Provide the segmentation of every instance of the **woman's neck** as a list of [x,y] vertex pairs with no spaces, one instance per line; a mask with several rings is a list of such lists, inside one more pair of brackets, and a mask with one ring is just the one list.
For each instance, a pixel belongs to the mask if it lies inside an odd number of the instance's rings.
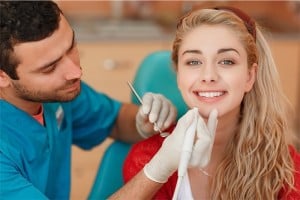
[[218,123],[215,135],[214,146],[213,144],[212,160],[216,162],[216,161],[219,162],[223,159],[224,155],[228,152],[226,150],[229,143],[232,143],[234,137],[237,132],[239,126],[240,116],[240,107],[237,107],[237,108],[226,114],[218,118]]

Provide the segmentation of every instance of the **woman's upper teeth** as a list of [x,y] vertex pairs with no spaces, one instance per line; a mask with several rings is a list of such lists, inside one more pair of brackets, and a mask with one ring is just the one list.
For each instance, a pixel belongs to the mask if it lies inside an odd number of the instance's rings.
[[207,97],[211,98],[212,97],[216,97],[220,96],[225,92],[199,92],[198,95],[202,97]]

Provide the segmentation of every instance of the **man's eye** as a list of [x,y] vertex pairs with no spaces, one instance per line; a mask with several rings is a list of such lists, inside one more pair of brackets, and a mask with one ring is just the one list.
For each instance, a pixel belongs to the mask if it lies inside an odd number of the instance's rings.
[[47,74],[52,72],[56,69],[56,65],[51,65],[53,66],[50,66],[43,70],[42,73]]
[[231,65],[236,64],[231,60],[223,60],[219,63],[221,64],[226,65]]

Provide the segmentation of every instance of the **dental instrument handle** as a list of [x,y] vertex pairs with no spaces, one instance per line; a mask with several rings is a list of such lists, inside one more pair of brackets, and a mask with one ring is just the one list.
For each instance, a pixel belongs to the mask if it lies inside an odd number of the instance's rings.
[[184,176],[187,170],[188,166],[191,156],[194,142],[196,131],[196,126],[197,124],[196,119],[187,130],[187,132],[184,138],[180,160],[178,170],[178,176]]
[[184,176],[185,176],[188,166],[189,162],[191,157],[194,140],[196,132],[196,129],[197,121],[194,121],[188,129],[184,139],[179,165],[178,170],[178,177],[174,193],[172,199],[173,200],[177,200],[180,187]]
[[[143,102],[141,98],[136,91],[132,85],[128,80],[127,83],[129,86],[131,90],[134,94],[140,103],[142,106],[143,104]],[[161,137],[165,137],[169,135],[167,134],[162,132],[158,126],[157,126],[156,122],[154,122],[154,126],[158,129],[159,132]]]

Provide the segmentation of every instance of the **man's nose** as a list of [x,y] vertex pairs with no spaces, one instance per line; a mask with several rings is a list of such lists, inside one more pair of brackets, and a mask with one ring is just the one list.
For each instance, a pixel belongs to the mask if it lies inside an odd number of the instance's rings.
[[66,58],[64,65],[65,63],[65,71],[64,78],[67,80],[77,79],[81,77],[82,75],[82,69],[80,65],[81,64],[78,64],[71,59],[70,58]]

